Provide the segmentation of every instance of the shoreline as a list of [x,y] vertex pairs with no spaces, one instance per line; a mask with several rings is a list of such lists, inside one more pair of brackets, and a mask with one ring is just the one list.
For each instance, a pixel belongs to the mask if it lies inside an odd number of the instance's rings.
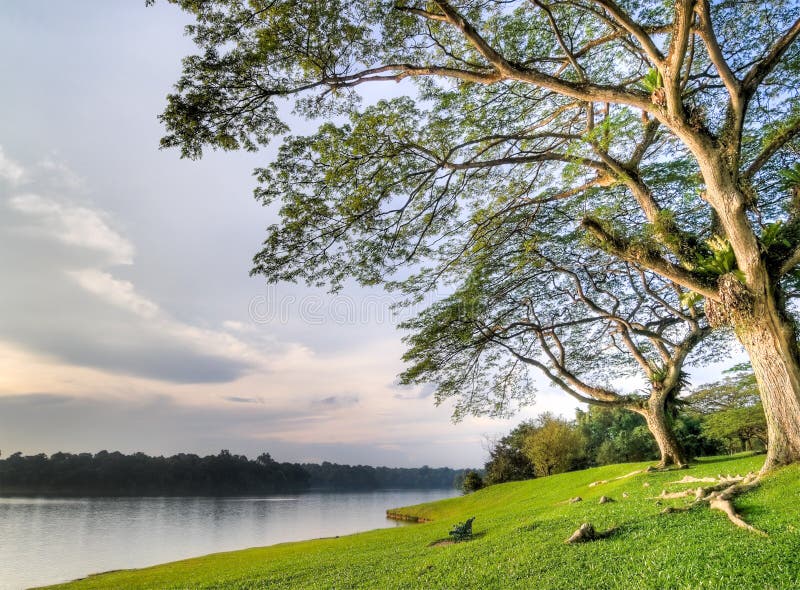
[[390,509],[386,511],[386,518],[390,520],[402,521],[421,524],[426,523],[433,522],[433,520],[422,517],[392,511],[396,509]]

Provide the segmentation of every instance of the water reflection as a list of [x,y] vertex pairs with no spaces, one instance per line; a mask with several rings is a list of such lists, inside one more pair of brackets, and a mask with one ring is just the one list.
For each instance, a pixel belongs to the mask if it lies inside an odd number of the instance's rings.
[[314,493],[251,498],[88,498],[66,499],[38,498],[0,498],[0,590],[10,590],[69,580],[95,572],[145,566],[209,553],[311,538],[332,536],[405,524],[385,519],[385,509],[455,496],[456,490],[409,490],[356,493]]

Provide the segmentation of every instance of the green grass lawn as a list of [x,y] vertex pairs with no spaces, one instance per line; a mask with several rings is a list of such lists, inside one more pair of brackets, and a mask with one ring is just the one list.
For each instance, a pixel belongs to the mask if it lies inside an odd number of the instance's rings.
[[[591,481],[611,479],[642,468],[648,464],[615,465],[522,482],[494,486],[470,495],[401,509],[403,513],[433,520],[429,523],[344,536],[211,555],[138,570],[127,570],[94,576],[55,588],[188,588],[263,589],[294,588],[517,588],[668,589],[800,588],[800,468],[795,466],[776,471],[756,489],[736,499],[736,507],[747,521],[770,535],[764,538],[733,526],[722,513],[700,506],[686,513],[659,514],[667,504],[677,505],[687,500],[655,501],[650,499],[666,488],[674,492],[688,486],[667,484],[688,475],[711,476],[758,471],[763,461],[763,455],[701,460],[685,471],[644,473],[589,488]],[[618,526],[617,532],[608,538],[579,545],[566,545],[564,541],[582,522],[592,522],[599,531]],[[435,541],[447,538],[451,525],[475,515],[474,540],[448,545],[435,545]],[[616,501],[601,505],[596,502],[602,494]],[[563,501],[579,495],[584,501],[572,505]]]

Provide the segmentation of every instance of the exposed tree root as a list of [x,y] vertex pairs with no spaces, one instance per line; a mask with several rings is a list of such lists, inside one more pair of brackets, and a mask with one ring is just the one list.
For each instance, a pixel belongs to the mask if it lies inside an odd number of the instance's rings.
[[734,525],[760,535],[767,536],[767,534],[744,521],[734,508],[732,501],[736,496],[746,492],[758,486],[760,482],[758,474],[750,473],[745,476],[720,476],[716,479],[712,478],[704,478],[700,479],[687,477],[675,483],[714,482],[714,485],[685,490],[678,492],[668,492],[664,489],[661,494],[653,499],[657,500],[682,498],[694,496],[695,500],[685,507],[668,507],[662,510],[662,514],[668,514],[686,511],[699,504],[707,504],[710,509],[722,511]]
[[676,499],[688,497],[693,496],[698,497],[698,494],[702,496],[702,488],[695,489],[689,489],[678,492],[668,492],[664,489],[659,496],[650,499]]
[[766,532],[757,529],[742,519],[735,510],[731,501],[719,497],[715,497],[708,502],[711,510],[719,510],[725,513],[731,522],[737,526],[745,529],[762,536],[768,536]]
[[668,464],[660,462],[654,466],[649,467],[644,471],[653,472],[659,472],[690,469],[690,465],[687,463],[676,463]]
[[628,478],[641,473],[645,472],[654,471],[649,467],[645,469],[636,470],[624,475],[613,478],[610,480],[601,480],[590,483],[587,487],[594,487],[598,485],[606,484],[610,481],[615,481]]
[[713,483],[718,481],[718,479],[710,477],[700,478],[695,477],[686,475],[682,480],[671,482],[668,483],[673,484],[700,483]]

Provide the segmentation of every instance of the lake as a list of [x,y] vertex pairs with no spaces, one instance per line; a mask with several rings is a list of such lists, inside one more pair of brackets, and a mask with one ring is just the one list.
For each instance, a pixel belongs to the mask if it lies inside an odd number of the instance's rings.
[[385,490],[369,492],[324,492],[255,497],[70,498],[0,498],[0,590],[11,590],[71,580],[88,574],[115,569],[136,568],[210,553],[312,538],[333,536],[405,524],[385,519],[385,509],[452,497],[459,493],[454,489],[438,490]]

